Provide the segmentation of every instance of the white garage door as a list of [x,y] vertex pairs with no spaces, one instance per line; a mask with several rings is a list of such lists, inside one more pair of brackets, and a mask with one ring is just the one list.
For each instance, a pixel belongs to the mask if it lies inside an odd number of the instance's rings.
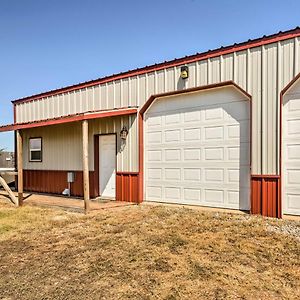
[[149,108],[145,115],[144,135],[145,139],[145,199],[149,201],[190,204],[248,210],[250,206],[250,110],[250,102],[243,94],[231,86],[205,91],[157,99]]
[[[300,91],[294,90],[294,94],[289,94],[285,96],[283,107],[283,121],[282,140],[283,144],[282,163],[283,185],[282,191],[283,201],[283,213],[290,214],[300,215]],[[297,89],[300,90],[300,83]]]

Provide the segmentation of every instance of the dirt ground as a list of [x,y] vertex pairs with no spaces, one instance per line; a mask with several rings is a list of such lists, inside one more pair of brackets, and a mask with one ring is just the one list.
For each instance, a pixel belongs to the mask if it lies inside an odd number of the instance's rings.
[[57,209],[48,209],[29,206],[17,209],[0,200],[0,299],[186,299],[300,299],[300,222],[287,220],[273,220],[255,216],[195,210],[180,207],[150,206],[144,205],[110,209],[87,215],[68,212]]

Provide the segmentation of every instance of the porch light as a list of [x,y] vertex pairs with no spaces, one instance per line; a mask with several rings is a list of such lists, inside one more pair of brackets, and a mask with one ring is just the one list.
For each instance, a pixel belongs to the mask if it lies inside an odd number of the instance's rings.
[[122,140],[126,140],[128,133],[128,131],[126,127],[124,125],[122,129],[120,132],[120,137]]
[[189,74],[188,73],[188,66],[182,66],[181,69],[180,77],[183,79],[187,79]]

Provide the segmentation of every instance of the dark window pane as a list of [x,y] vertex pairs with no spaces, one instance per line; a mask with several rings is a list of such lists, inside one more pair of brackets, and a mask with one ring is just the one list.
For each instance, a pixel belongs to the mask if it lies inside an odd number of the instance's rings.
[[31,160],[34,160],[41,161],[42,157],[42,152],[40,151],[31,151]]

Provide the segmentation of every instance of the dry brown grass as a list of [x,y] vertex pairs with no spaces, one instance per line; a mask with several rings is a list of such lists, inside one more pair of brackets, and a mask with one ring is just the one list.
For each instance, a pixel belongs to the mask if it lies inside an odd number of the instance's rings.
[[260,217],[211,212],[160,206],[134,206],[101,211],[87,216],[53,209],[43,209],[35,207],[13,208],[0,201],[0,298],[5,299],[193,299],[300,299],[300,244],[299,237],[300,223],[295,221],[265,219]]

